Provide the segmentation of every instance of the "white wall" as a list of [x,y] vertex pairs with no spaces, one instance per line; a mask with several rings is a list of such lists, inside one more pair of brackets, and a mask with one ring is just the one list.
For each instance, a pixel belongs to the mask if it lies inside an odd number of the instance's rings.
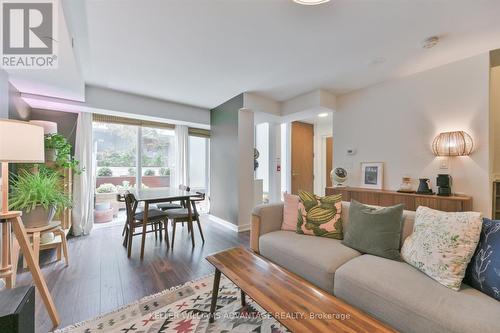
[[[453,191],[473,196],[474,210],[482,211],[485,216],[491,216],[491,201],[489,187],[488,133],[489,95],[489,62],[487,53],[403,78],[393,80],[337,97],[337,108],[333,120],[334,154],[334,166],[347,168],[349,175],[348,185],[353,186],[360,186],[360,161],[380,161],[385,163],[384,180],[384,188],[394,190],[399,187],[402,177],[407,175],[415,179],[421,177],[430,178],[434,186],[437,173],[450,173],[453,178]],[[433,155],[430,147],[433,139],[439,132],[465,129],[472,137],[476,148],[470,157],[449,158],[450,170],[440,170],[440,159]],[[357,154],[351,157],[345,153],[348,148],[357,148]]]
[[[238,170],[238,182],[237,186],[238,194],[238,231],[245,231],[250,229],[251,217],[251,213],[254,206],[254,176],[253,163],[254,141],[254,115],[252,111],[248,109],[240,109],[238,112],[238,161],[224,161],[227,163],[235,165]],[[222,178],[217,181],[224,181]]]
[[0,69],[0,118],[8,118],[9,110],[9,91],[8,74],[4,70]]
[[117,111],[123,113],[136,114],[147,116],[174,120],[176,121],[206,125],[210,125],[210,111],[206,109],[149,97],[124,92],[95,86],[87,85],[85,91],[86,97],[85,104],[87,107],[106,110]]

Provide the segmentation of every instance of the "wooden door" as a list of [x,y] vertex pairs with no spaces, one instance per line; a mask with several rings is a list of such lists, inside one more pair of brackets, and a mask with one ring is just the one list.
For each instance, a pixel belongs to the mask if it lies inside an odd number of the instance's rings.
[[313,142],[314,138],[314,128],[312,124],[297,122],[292,122],[291,131],[291,165],[292,177],[291,184],[292,194],[298,194],[298,190],[303,190],[313,192],[314,170],[314,146]]
[[326,140],[326,150],[325,154],[326,158],[326,186],[328,187],[332,187],[332,182],[330,177],[330,173],[332,169],[332,163],[333,157],[332,159],[333,151],[333,138],[331,137],[327,137]]

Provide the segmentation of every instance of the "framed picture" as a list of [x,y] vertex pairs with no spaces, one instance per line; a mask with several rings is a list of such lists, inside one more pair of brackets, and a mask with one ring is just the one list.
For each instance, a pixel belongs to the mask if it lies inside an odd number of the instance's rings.
[[383,185],[383,162],[361,162],[361,187],[366,188],[378,189],[382,189]]

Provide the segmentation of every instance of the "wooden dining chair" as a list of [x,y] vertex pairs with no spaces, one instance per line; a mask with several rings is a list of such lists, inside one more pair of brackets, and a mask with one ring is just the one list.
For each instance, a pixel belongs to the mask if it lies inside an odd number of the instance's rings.
[[[142,235],[144,238],[143,229],[144,211],[137,212],[138,202],[132,193],[126,193],[124,196],[127,214],[125,236],[123,243],[123,245],[127,247],[127,256],[131,258],[131,252],[133,236]],[[165,229],[165,239],[167,243],[167,247],[169,247],[168,227],[167,229],[168,221],[166,213],[157,209],[148,209],[148,218],[147,224],[152,226],[151,231],[146,229],[146,233],[155,232],[155,235],[159,229],[160,237],[160,241],[162,238],[162,229]],[[141,231],[136,233],[134,229],[140,227]]]
[[[177,209],[185,208],[185,207],[181,201],[181,203],[167,202],[163,202],[165,203],[160,203],[156,204],[157,208],[162,210]],[[181,190],[190,191],[190,188],[187,186],[181,184],[178,188]]]
[[[192,222],[196,220],[203,244],[205,242],[203,234],[199,217],[199,213],[196,206],[196,202],[205,200],[205,193],[197,192],[197,196],[192,198],[187,204],[191,205],[191,213],[192,219],[190,224],[189,217],[189,212],[188,208],[174,209],[166,211],[167,217],[171,221],[172,225],[172,240],[171,245],[173,249],[173,247],[175,238],[176,224],[180,222],[182,223],[187,222],[190,233],[194,233]],[[194,247],[194,237],[192,234],[193,245]]]

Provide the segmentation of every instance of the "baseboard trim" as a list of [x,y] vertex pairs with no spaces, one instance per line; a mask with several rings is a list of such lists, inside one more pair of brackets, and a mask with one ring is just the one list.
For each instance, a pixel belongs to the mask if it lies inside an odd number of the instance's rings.
[[249,231],[251,228],[251,224],[245,224],[247,225],[238,226],[238,232],[240,232]]
[[209,220],[235,232],[242,232],[250,230],[251,226],[252,225],[248,224],[242,226],[238,226],[228,221],[213,215],[209,214],[208,213]]
[[209,214],[208,215],[208,216],[211,221],[216,223],[222,226],[235,232],[238,232],[238,226],[228,221],[213,215]]

